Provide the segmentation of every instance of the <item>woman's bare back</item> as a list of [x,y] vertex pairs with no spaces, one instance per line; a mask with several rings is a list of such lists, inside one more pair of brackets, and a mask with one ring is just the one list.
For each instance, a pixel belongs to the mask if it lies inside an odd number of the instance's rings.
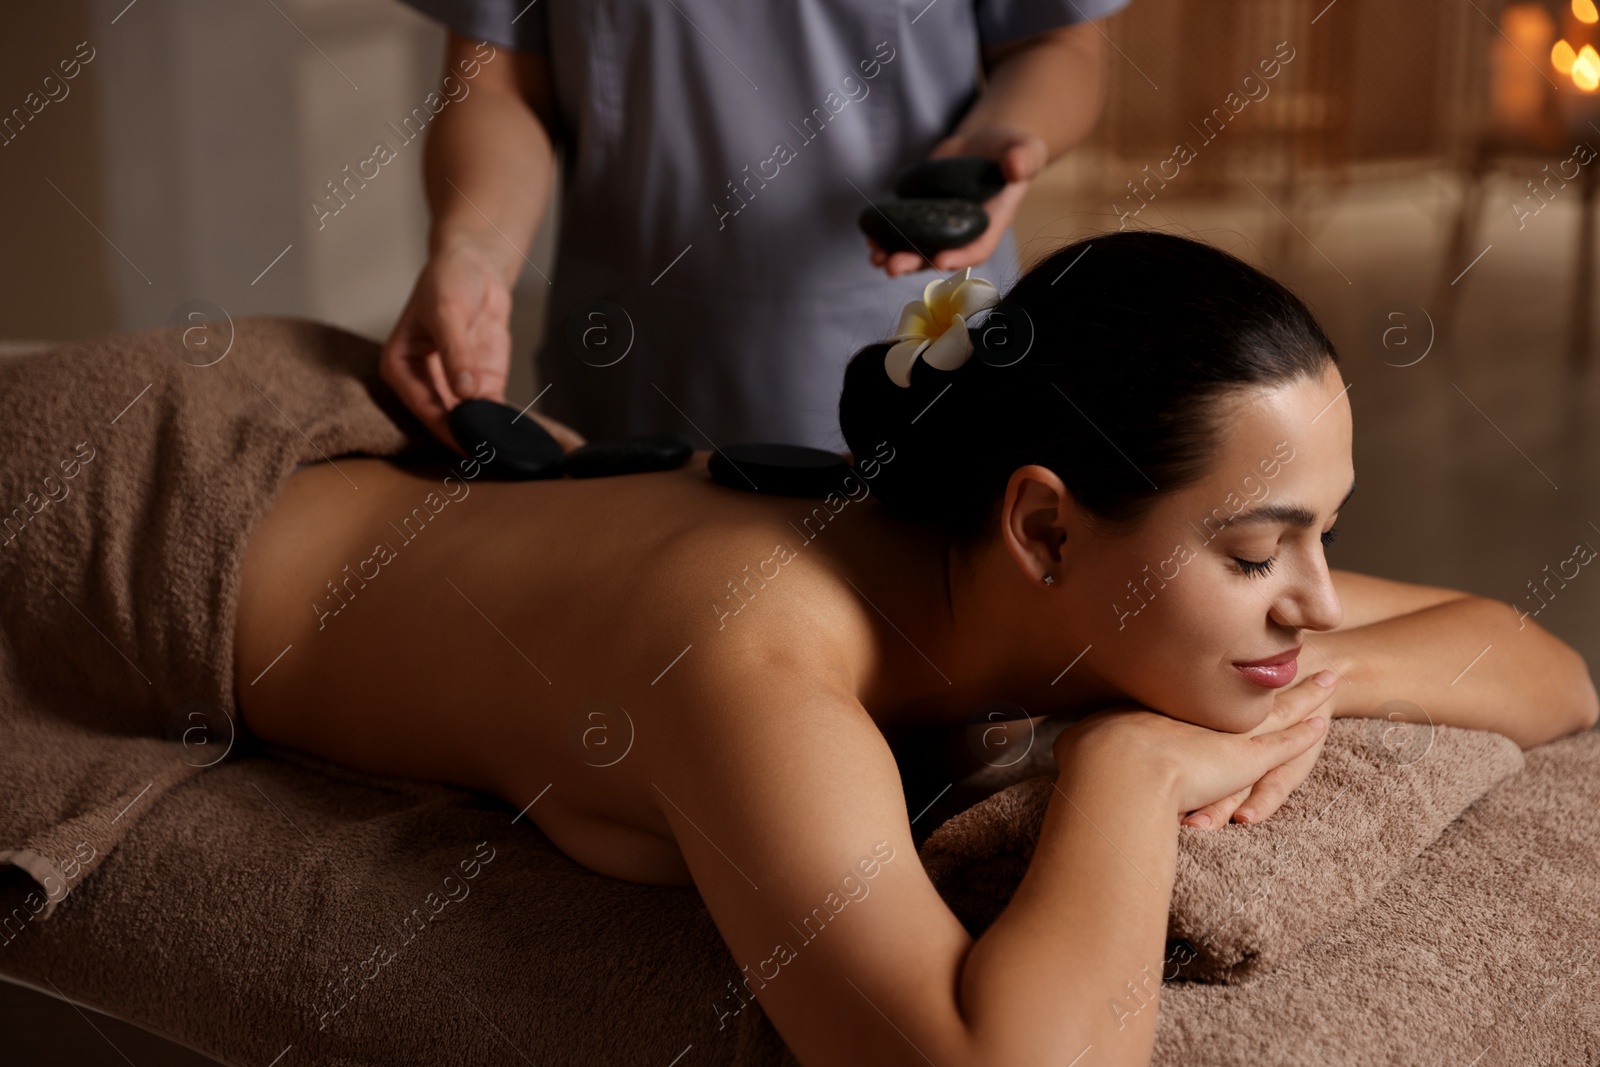
[[521,809],[569,856],[599,872],[639,881],[685,884],[690,878],[646,769],[657,724],[680,711],[662,699],[668,672],[701,668],[710,660],[770,660],[767,682],[852,685],[874,643],[872,627],[816,538],[835,552],[857,545],[876,516],[849,497],[823,502],[734,492],[709,481],[703,452],[678,471],[599,479],[508,483],[466,478],[459,467],[405,468],[381,459],[347,458],[297,471],[252,538],[245,560],[235,642],[237,693],[246,725],[260,737],[366,770],[442,781],[494,793]]

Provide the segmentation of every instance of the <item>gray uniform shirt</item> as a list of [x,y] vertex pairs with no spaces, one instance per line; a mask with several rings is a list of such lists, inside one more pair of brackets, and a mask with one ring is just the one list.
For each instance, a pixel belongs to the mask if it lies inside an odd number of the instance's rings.
[[[593,439],[676,430],[705,447],[758,439],[844,449],[836,418],[844,365],[861,346],[890,336],[901,309],[935,275],[929,270],[892,280],[871,264],[856,218],[871,200],[889,198],[894,175],[946,137],[977,96],[980,45],[1001,43],[1113,12],[1128,0],[529,0],[404,0],[463,35],[548,57],[555,86],[563,177],[557,256],[538,371],[547,388],[538,407]],[[1004,289],[1019,273],[1015,244],[1009,232],[989,262],[973,270]]]

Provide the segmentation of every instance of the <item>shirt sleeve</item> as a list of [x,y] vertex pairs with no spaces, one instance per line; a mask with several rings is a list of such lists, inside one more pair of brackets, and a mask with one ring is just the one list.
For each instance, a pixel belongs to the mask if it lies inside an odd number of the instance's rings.
[[977,0],[975,7],[980,39],[984,46],[1001,44],[1076,23],[1103,18],[1125,8],[1130,0]]
[[545,3],[535,0],[400,0],[406,4],[463,36],[524,52],[548,54]]

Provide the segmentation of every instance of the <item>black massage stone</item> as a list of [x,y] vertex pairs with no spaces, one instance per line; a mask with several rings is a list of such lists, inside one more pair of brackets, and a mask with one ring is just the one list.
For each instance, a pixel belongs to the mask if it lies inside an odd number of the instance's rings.
[[887,252],[911,251],[930,256],[937,252],[970,244],[988,228],[989,217],[983,208],[967,200],[946,198],[894,201],[877,203],[863,211],[857,221],[863,232]]
[[462,401],[448,413],[448,424],[456,440],[468,454],[475,454],[480,444],[487,443],[494,451],[494,458],[485,462],[485,469],[494,477],[506,480],[525,480],[559,477],[562,473],[563,451],[559,443],[532,417],[519,417],[518,409],[486,399],[474,398]]
[[962,156],[929,160],[913,165],[901,173],[894,187],[897,196],[906,199],[929,198],[952,198],[982,203],[998,194],[1007,183],[997,161],[983,157]]
[[830,492],[842,492],[841,481],[852,472],[844,457],[838,453],[802,446],[777,443],[747,443],[730,445],[713,452],[707,461],[708,472],[715,481],[730,488],[779,495],[823,498]]
[[692,443],[678,433],[638,436],[617,441],[588,443],[566,454],[563,468],[566,475],[575,478],[584,478],[676,469],[688,461],[693,451]]

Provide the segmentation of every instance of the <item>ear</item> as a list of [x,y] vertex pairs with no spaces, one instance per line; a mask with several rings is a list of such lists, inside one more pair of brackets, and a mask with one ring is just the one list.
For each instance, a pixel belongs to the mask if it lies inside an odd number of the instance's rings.
[[1059,575],[1064,550],[1073,529],[1078,529],[1075,502],[1059,476],[1048,468],[1036,463],[1015,469],[1008,481],[1001,508],[1000,531],[1005,548],[1030,582],[1043,587],[1046,574]]

